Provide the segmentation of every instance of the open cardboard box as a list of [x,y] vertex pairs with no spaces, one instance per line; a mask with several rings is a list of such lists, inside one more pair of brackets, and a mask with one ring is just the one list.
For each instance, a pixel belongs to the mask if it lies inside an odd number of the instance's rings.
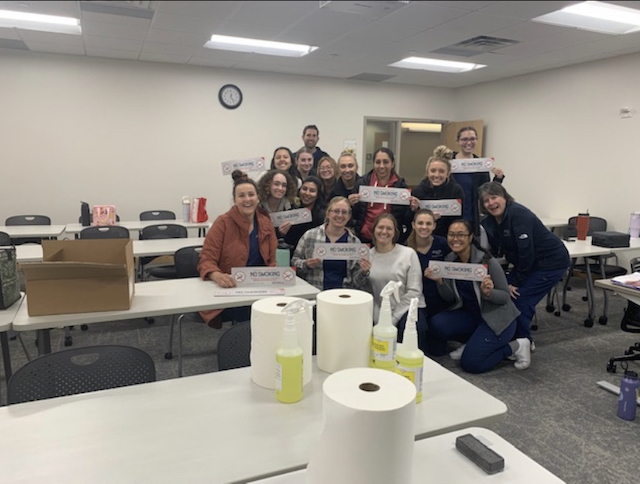
[[32,316],[130,309],[134,293],[135,273],[133,253],[133,242],[129,239],[82,239],[77,240],[42,240],[43,254],[43,262],[21,263],[20,267],[26,279],[27,305],[28,314]]

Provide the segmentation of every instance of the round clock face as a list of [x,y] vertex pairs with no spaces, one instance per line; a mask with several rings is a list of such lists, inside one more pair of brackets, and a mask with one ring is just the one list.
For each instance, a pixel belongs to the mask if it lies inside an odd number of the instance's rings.
[[241,90],[236,86],[231,84],[227,84],[222,87],[219,92],[219,101],[225,108],[230,109],[234,109],[240,106],[242,102],[243,98]]

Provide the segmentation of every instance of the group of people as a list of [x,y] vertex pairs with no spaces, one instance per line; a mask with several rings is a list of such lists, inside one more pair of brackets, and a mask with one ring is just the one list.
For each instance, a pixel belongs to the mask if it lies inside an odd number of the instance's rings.
[[[380,291],[391,280],[402,282],[399,300],[391,299],[393,324],[398,327],[398,339],[401,343],[411,298],[418,298],[419,315],[417,323],[419,347],[431,356],[446,355],[452,342],[461,344],[448,354],[459,362],[465,371],[476,373],[488,371],[505,359],[515,360],[515,369],[526,369],[530,366],[533,343],[529,329],[536,305],[562,277],[569,265],[569,256],[562,242],[529,210],[515,201],[501,184],[505,174],[499,169],[493,168],[494,180],[490,181],[488,172],[464,174],[451,173],[451,159],[473,158],[478,133],[470,126],[457,133],[458,153],[440,145],[427,161],[425,178],[411,193],[409,205],[390,204],[360,201],[359,186],[409,188],[395,169],[395,155],[387,148],[378,148],[373,155],[373,169],[360,178],[356,156],[352,151],[343,151],[336,161],[317,147],[318,129],[308,125],[303,132],[304,147],[295,155],[286,147],[275,149],[270,170],[255,181],[240,171],[233,172],[233,207],[215,221],[205,239],[199,265],[200,277],[213,280],[221,287],[234,287],[236,282],[230,277],[231,267],[276,266],[275,252],[280,238],[292,247],[291,263],[299,276],[321,290],[346,287],[370,291],[374,299],[373,324],[377,324],[382,300]],[[366,243],[370,245],[369,255],[358,260],[322,260],[313,254],[316,243]],[[485,265],[488,274],[480,281],[441,278],[428,265],[433,260]],[[310,222],[302,224],[283,223],[275,229],[268,213],[303,207],[311,212]],[[420,200],[459,199],[462,204],[462,216],[443,216],[420,206]],[[218,328],[224,318],[248,319],[247,308],[203,313],[206,323]],[[485,232],[490,247],[481,247],[479,234]]]

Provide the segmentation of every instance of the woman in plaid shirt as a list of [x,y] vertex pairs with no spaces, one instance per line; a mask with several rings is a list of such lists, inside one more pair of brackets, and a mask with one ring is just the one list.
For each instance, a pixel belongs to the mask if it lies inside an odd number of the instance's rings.
[[296,268],[297,275],[321,290],[349,287],[357,287],[361,284],[355,282],[367,277],[371,266],[369,259],[351,260],[323,260],[313,257],[315,243],[362,243],[346,226],[351,218],[351,207],[346,197],[335,197],[329,203],[326,213],[325,224],[306,232],[299,241],[291,261]]

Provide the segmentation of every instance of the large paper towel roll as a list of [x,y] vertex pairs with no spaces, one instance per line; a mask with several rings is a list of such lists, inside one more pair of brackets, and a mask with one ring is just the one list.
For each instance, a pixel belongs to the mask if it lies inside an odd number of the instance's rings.
[[385,370],[370,368],[354,368],[335,373],[326,379],[323,386],[324,429],[317,447],[311,455],[306,474],[308,484],[348,483],[353,484],[411,484],[414,440],[415,401],[416,393],[415,386],[406,378]]
[[368,293],[359,290],[343,289],[333,289],[320,292],[317,296],[317,365],[321,370],[332,373],[343,369],[369,366],[371,351],[371,337],[373,325],[373,297]]
[[[283,333],[286,316],[282,311],[287,304],[301,298],[279,296],[261,299],[252,304],[251,321],[251,350],[250,355],[252,380],[260,386],[271,389],[275,389],[276,381],[276,350],[280,345]],[[308,318],[305,312],[300,312],[295,315],[297,329],[298,343],[303,351],[303,385],[311,381],[312,373],[312,344],[313,324]]]

